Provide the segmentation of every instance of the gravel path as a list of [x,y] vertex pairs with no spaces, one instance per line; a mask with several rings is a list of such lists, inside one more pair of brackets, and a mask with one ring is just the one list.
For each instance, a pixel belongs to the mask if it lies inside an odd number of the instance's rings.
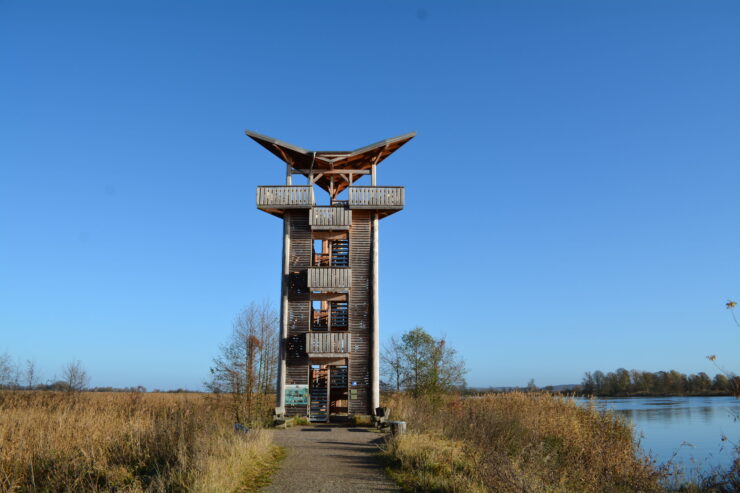
[[375,454],[382,435],[365,428],[357,428],[329,425],[318,425],[303,427],[295,427],[284,430],[275,430],[273,435],[275,443],[286,448],[287,455],[271,483],[264,491],[274,493],[333,493],[356,492],[399,492],[400,490],[393,481],[387,478]]

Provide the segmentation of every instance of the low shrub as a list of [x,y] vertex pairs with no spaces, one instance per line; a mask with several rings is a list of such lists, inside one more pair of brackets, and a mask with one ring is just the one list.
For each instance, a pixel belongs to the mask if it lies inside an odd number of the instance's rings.
[[353,426],[373,426],[373,421],[372,416],[368,415],[351,415],[349,418],[349,424]]

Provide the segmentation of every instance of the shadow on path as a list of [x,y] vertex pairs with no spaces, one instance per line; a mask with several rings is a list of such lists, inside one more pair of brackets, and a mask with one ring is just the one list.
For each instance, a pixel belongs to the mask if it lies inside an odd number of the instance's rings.
[[[350,428],[332,425],[322,425],[313,427],[297,427],[284,430],[275,430],[274,435],[275,442],[286,449],[287,455],[271,484],[263,491],[278,493],[293,493],[394,492],[401,491],[394,482],[387,478],[377,455],[379,447],[383,440],[382,436],[368,429],[360,428]],[[310,433],[312,432],[332,432],[330,433]]]

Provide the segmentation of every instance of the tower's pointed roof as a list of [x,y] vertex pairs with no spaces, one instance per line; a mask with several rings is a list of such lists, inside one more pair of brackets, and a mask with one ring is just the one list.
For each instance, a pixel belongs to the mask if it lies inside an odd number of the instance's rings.
[[316,185],[329,192],[333,182],[333,187],[335,196],[356,180],[362,178],[360,174],[342,174],[341,171],[360,170],[370,170],[373,165],[377,164],[386,158],[415,136],[414,132],[388,139],[351,151],[310,151],[270,137],[246,129],[245,134],[257,142],[293,168],[305,175],[309,174],[312,169],[314,173],[329,172],[320,176],[316,181]]

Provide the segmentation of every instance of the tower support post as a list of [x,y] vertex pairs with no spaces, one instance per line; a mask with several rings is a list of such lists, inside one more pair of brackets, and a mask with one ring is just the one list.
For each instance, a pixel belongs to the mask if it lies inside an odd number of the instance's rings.
[[371,397],[370,401],[371,407],[371,411],[374,415],[376,408],[380,407],[380,354],[379,331],[379,268],[378,264],[379,260],[379,247],[378,214],[374,211],[372,222],[372,319],[371,352]]
[[283,255],[282,264],[281,295],[280,320],[279,361],[277,376],[276,395],[276,414],[285,414],[285,396],[286,374],[286,348],[288,332],[288,278],[290,249],[289,228],[289,223],[290,217],[287,213],[283,219],[283,244],[282,251]]

